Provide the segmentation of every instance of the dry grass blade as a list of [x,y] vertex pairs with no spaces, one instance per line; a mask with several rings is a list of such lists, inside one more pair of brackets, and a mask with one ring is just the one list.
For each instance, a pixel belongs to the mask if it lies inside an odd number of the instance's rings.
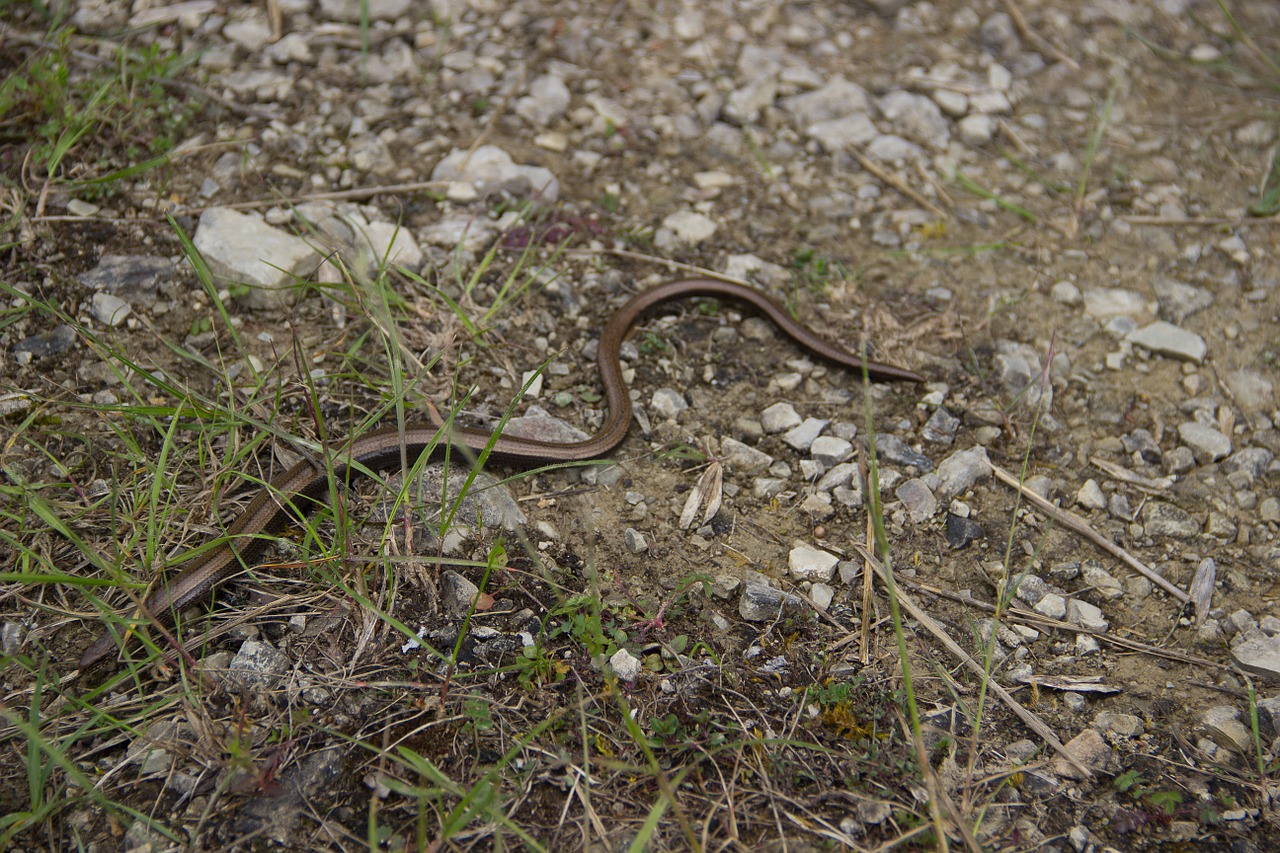
[[[1069,752],[1050,727],[1036,715],[1017,702],[1007,690],[993,680],[988,686],[1019,718],[1086,778],[1092,779],[1094,774]],[[898,590],[899,602],[921,625],[938,639],[951,654],[979,677],[987,677],[982,664],[971,656],[942,629],[940,625],[903,590]],[[884,569],[872,553],[859,543],[855,542],[853,547],[873,566],[876,573],[884,581]]]
[[1071,530],[1087,538],[1140,573],[1185,604],[1191,600],[1188,594],[1147,566],[1127,551],[1100,534],[1081,518],[1069,511],[1056,506],[1025,486],[1009,472],[994,464],[992,467],[996,477],[1011,487],[1019,490],[1024,497],[1056,521]]
[[853,149],[852,153],[865,170],[871,173],[935,215],[941,220],[947,220],[951,218],[948,213],[918,192],[903,181],[859,151]]
[[721,509],[723,494],[723,467],[718,461],[712,461],[703,473],[689,495],[683,508],[679,521],[680,530],[688,530],[698,519],[703,524],[708,523]]

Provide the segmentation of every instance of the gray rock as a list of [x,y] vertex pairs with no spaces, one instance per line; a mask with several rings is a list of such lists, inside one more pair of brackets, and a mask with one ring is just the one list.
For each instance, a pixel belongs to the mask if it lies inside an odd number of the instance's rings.
[[652,396],[650,406],[651,411],[659,417],[667,419],[677,419],[682,412],[688,409],[689,405],[680,392],[675,389],[667,387],[663,387],[655,390]]
[[112,293],[133,301],[143,295],[154,296],[160,285],[168,283],[177,278],[178,270],[174,263],[167,259],[141,255],[103,255],[95,268],[78,276],[78,281],[87,288]]
[[833,153],[863,146],[878,136],[879,131],[866,113],[855,113],[838,119],[814,123],[806,129],[806,135],[821,144],[824,149]]
[[954,453],[938,466],[939,483],[934,490],[936,495],[941,502],[946,503],[973,487],[979,481],[991,476],[992,466],[985,449],[979,445],[971,448]]
[[1226,374],[1225,380],[1236,401],[1246,413],[1250,413],[1269,410],[1275,406],[1277,401],[1275,396],[1273,383],[1260,372],[1253,369],[1246,368],[1232,371]]
[[323,18],[351,23],[357,23],[362,20],[362,16],[366,14],[371,21],[392,21],[405,15],[408,11],[412,0],[320,0],[319,5]]
[[990,142],[994,137],[997,124],[995,120],[988,115],[974,114],[961,119],[957,126],[961,141],[970,146],[981,146]]
[[260,688],[266,692],[277,688],[291,668],[290,661],[281,651],[266,643],[250,639],[244,641],[231,663],[227,675],[228,679],[246,687]]
[[[1087,728],[1065,745],[1066,752],[1091,771],[1101,774],[1110,775],[1118,764],[1110,747],[1095,729]],[[1062,777],[1077,780],[1081,780],[1085,778],[1075,766],[1063,756],[1058,755],[1051,761],[1050,768],[1054,773]]]
[[798,544],[789,551],[788,564],[791,575],[802,580],[829,582],[834,575],[839,558],[828,552],[803,544]]
[[938,503],[932,492],[920,478],[915,478],[906,481],[895,490],[895,495],[903,504],[913,522],[919,524],[929,520],[937,510]]
[[890,164],[915,161],[922,159],[923,151],[919,146],[899,136],[891,134],[883,134],[875,137],[866,147],[866,155],[874,160]]
[[730,437],[721,438],[721,455],[726,465],[731,468],[749,473],[763,471],[773,464],[774,460],[770,455]]
[[633,554],[639,554],[646,553],[649,548],[649,544],[643,534],[634,528],[629,527],[624,530],[624,544],[628,551]]
[[1067,600],[1061,595],[1054,593],[1047,593],[1032,607],[1035,611],[1049,618],[1061,620],[1067,616]]
[[1078,504],[1084,508],[1098,510],[1105,508],[1107,504],[1106,498],[1097,482],[1091,478],[1086,481],[1078,492],[1076,498]]
[[431,180],[468,184],[479,196],[502,191],[516,197],[535,196],[545,204],[558,200],[559,182],[550,170],[542,167],[516,164],[508,153],[495,145],[483,145],[474,151],[455,149],[438,163],[432,172]]
[[1238,450],[1222,462],[1220,469],[1229,476],[1241,472],[1246,473],[1250,481],[1259,479],[1264,476],[1275,457],[1271,450],[1261,447],[1249,447]]
[[314,271],[320,262],[320,256],[312,246],[300,238],[271,226],[260,219],[225,208],[210,208],[201,215],[193,241],[216,278],[223,284],[245,284],[251,287],[244,301],[250,308],[271,308],[289,304],[296,296],[299,281]]
[[892,124],[894,129],[904,136],[937,149],[945,148],[950,139],[950,126],[937,104],[926,96],[900,90],[889,92],[879,100],[880,111]]
[[1149,307],[1147,301],[1142,295],[1130,290],[1099,288],[1085,291],[1083,295],[1085,312],[1089,316],[1099,320],[1106,320],[1118,316],[1125,316],[1136,320],[1149,316]]
[[1101,609],[1087,602],[1077,599],[1069,599],[1067,606],[1067,621],[1071,623],[1096,632],[1105,632],[1109,627],[1109,623],[1103,616]]
[[820,436],[811,443],[810,454],[813,459],[821,464],[824,469],[828,469],[851,458],[853,454],[853,447],[852,443],[844,439],[833,436]]
[[67,325],[63,324],[54,327],[51,331],[31,336],[23,339],[13,346],[14,354],[26,354],[32,357],[41,358],[60,353],[66,350],[74,343],[76,336],[74,329]]
[[895,435],[887,433],[877,433],[876,438],[876,445],[877,457],[880,462],[895,465],[910,466],[924,472],[933,471],[933,461],[928,457],[916,451]]
[[1161,318],[1177,324],[1212,304],[1213,296],[1211,292],[1167,277],[1158,277],[1151,283],[1158,300]]
[[1207,345],[1202,337],[1165,321],[1156,321],[1128,334],[1127,340],[1154,352],[1182,360],[1201,363],[1207,352]]
[[100,292],[92,295],[91,300],[90,314],[98,321],[109,327],[117,327],[123,324],[132,312],[132,306],[127,302],[114,294]]
[[1236,664],[1246,671],[1258,676],[1280,682],[1280,636],[1269,636],[1261,635],[1232,646],[1231,657]]
[[937,444],[950,445],[960,425],[960,419],[954,416],[943,407],[939,407],[932,414],[920,432],[922,437],[925,441]]
[[779,402],[768,407],[762,412],[760,421],[765,433],[773,434],[795,427],[802,423],[802,419],[791,404],[786,402]]
[[1130,713],[1122,713],[1115,711],[1100,711],[1097,716],[1093,718],[1093,727],[1103,734],[1114,734],[1126,739],[1132,740],[1141,736],[1146,729],[1140,717],[1136,717]]
[[515,112],[535,127],[546,127],[564,114],[568,108],[571,98],[570,90],[561,78],[551,75],[541,75],[533,80],[529,87],[529,95],[516,101]]
[[1251,730],[1241,722],[1239,709],[1229,706],[1216,706],[1206,710],[1201,717],[1201,723],[1212,740],[1220,746],[1233,752],[1248,754],[1253,750]]
[[662,222],[663,227],[669,230],[680,243],[691,246],[701,243],[713,236],[717,229],[717,223],[706,215],[689,210],[680,210],[667,215]]
[[772,587],[761,579],[748,579],[743,586],[743,592],[739,604],[739,614],[744,620],[756,622],[771,621],[778,618],[782,612],[798,613],[804,609],[806,603],[797,596],[786,593]]
[[1148,501],[1143,508],[1143,523],[1146,534],[1150,536],[1165,536],[1184,539],[1195,537],[1200,531],[1200,523],[1195,520],[1185,511],[1174,505],[1158,501]]
[[798,128],[808,128],[821,122],[828,122],[858,113],[868,113],[872,107],[866,89],[839,76],[835,76],[823,86],[810,92],[785,98],[780,101],[781,108],[790,114]]
[[782,437],[783,441],[792,448],[800,452],[808,452],[814,442],[830,422],[826,420],[811,418],[806,418],[803,422],[786,432]]
[[817,491],[828,492],[840,487],[848,487],[857,477],[857,466],[849,461],[831,466],[816,484]]
[[1191,449],[1196,460],[1201,464],[1206,464],[1223,459],[1231,453],[1232,445],[1230,438],[1210,426],[1194,421],[1179,424],[1178,431],[1181,441]]
[[642,661],[626,649],[624,648],[616,651],[609,660],[610,667],[622,682],[633,682],[638,676],[642,670]]
[[446,613],[453,618],[461,618],[467,616],[472,610],[480,591],[478,587],[465,577],[452,570],[447,570],[441,574],[441,600]]
[[1097,560],[1085,560],[1082,566],[1083,581],[1094,589],[1096,593],[1108,600],[1114,600],[1123,597],[1124,592],[1120,581],[1111,574]]

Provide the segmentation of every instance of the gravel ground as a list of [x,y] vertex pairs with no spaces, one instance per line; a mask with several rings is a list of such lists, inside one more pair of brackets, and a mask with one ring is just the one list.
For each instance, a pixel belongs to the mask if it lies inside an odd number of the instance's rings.
[[[924,374],[927,384],[870,387],[802,353],[747,310],[674,308],[648,321],[623,351],[638,416],[612,467],[545,472],[489,488],[449,534],[406,536],[384,485],[360,488],[371,522],[351,535],[347,554],[445,554],[484,565],[502,527],[516,567],[487,601],[494,618],[465,623],[484,569],[410,559],[402,585],[375,578],[322,600],[297,570],[329,532],[271,552],[280,566],[224,593],[203,670],[230,673],[200,716],[170,670],[110,684],[92,699],[121,719],[139,696],[166,697],[123,732],[96,722],[65,748],[92,783],[173,831],[180,846],[358,847],[382,800],[388,816],[412,800],[347,741],[411,745],[456,775],[498,763],[511,741],[455,748],[468,729],[420,729],[405,715],[376,736],[354,682],[437,684],[441,673],[360,606],[372,602],[438,648],[466,645],[468,669],[496,667],[557,638],[554,603],[599,581],[604,608],[638,621],[604,649],[641,719],[689,721],[727,682],[702,667],[732,669],[745,693],[743,729],[788,733],[806,716],[843,730],[824,703],[795,704],[798,692],[862,677],[898,688],[898,649],[886,621],[859,642],[860,620],[889,617],[883,597],[864,610],[865,452],[871,410],[888,541],[910,611],[907,637],[936,780],[983,845],[995,849],[1272,848],[1280,719],[1280,499],[1278,223],[1274,199],[1280,8],[1270,1],[1211,2],[765,2],[609,3],[287,0],[254,5],[195,0],[169,6],[103,0],[68,5],[78,64],[93,66],[128,29],[130,44],[195,60],[165,97],[191,110],[165,166],[115,176],[105,192],[77,182],[135,162],[126,151],[69,160],[51,181],[24,156],[29,135],[0,139],[9,313],[0,332],[5,474],[4,707],[29,706],[39,659],[61,676],[127,594],[30,579],[56,570],[89,577],[117,563],[137,581],[230,518],[241,470],[255,483],[309,451],[271,438],[344,434],[387,412],[389,373],[412,408],[466,398],[459,417],[490,427],[532,377],[509,430],[561,442],[593,433],[604,418],[593,363],[599,327],[628,294],[664,280],[709,272],[747,281],[785,301],[822,334]],[[920,776],[888,781],[861,767],[823,771],[824,795],[800,788],[691,812],[705,846],[878,846],[929,820]],[[601,785],[604,802],[584,805],[552,753],[524,755],[516,824],[553,849],[630,844],[657,798]],[[32,831],[39,845],[170,843],[98,804],[70,806]],[[993,664],[994,680],[1047,725],[1038,732],[997,701],[972,736],[980,679],[960,668],[931,627]],[[49,28],[31,8],[0,24],[6,73],[28,68]],[[267,722],[241,740],[258,761],[249,774],[200,720],[225,733],[241,713]],[[538,721],[521,698],[530,664],[477,685]],[[549,656],[542,678],[600,689],[600,672]],[[239,414],[210,434],[195,422],[202,400]],[[84,722],[76,703],[48,711],[50,738]],[[673,817],[650,840],[653,847],[689,846]],[[187,234],[216,282],[205,288],[178,236]],[[388,819],[391,848],[413,848],[413,825]],[[450,844],[491,846],[496,836],[473,825]],[[279,742],[282,784],[261,768]],[[158,541],[138,537],[148,518],[163,520]],[[24,792],[26,767],[3,771]],[[15,813],[37,804],[0,795]]]

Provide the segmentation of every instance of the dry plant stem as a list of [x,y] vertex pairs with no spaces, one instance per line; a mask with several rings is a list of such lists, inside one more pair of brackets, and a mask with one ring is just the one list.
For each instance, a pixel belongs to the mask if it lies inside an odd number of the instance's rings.
[[447,189],[449,183],[438,181],[422,181],[383,185],[379,185],[303,195],[287,199],[279,197],[242,202],[187,208],[186,213],[200,213],[212,207],[236,209],[251,209],[269,207],[285,204],[298,204],[311,201],[332,201],[366,199],[378,195]]
[[932,213],[941,220],[945,221],[951,218],[949,214],[904,182],[856,149],[851,152],[863,167],[882,181],[893,187]]
[[1076,72],[1080,72],[1080,66],[1068,55],[1047,39],[1031,29],[1014,0],[1002,0],[1004,5],[1020,34],[1025,39],[1049,51],[1057,59],[1065,64]]
[[[992,679],[989,686],[993,693],[1004,702],[1030,728],[1087,778],[1092,779],[1095,774],[1067,751],[1052,729],[1037,716],[1018,703],[1007,690]],[[947,650],[980,678],[988,677],[980,663],[967,653],[934,621],[930,615],[902,590],[897,591],[898,600],[907,612],[932,634],[939,639]],[[878,559],[860,543],[855,542],[854,546],[872,566],[883,582],[885,578],[885,572]]]
[[[868,664],[870,659],[870,649],[871,613],[874,599],[873,570],[872,563],[864,558],[863,573],[862,616],[861,633],[862,653],[861,660],[864,665]],[[874,544],[874,526],[872,518],[868,512],[866,526],[866,547],[869,552]],[[865,467],[860,454],[859,461],[860,468]],[[864,470],[863,473],[863,482],[867,482]]]
[[[1150,656],[1209,669],[1232,670],[1231,666],[1215,661],[1170,650],[1076,625],[1019,608],[1009,608],[1001,611],[1002,618],[1033,627],[1092,636],[1109,645]],[[899,579],[898,583],[918,592],[943,598],[993,614],[998,609],[995,605],[931,585]]]
[[1280,225],[1280,216],[1250,217],[1241,219],[1221,217],[1172,217],[1152,215],[1126,215],[1118,218],[1133,224],[1182,227],[1214,227],[1227,225],[1233,228],[1240,227],[1274,225]]
[[1011,487],[1020,491],[1025,498],[1063,526],[1087,538],[1140,573],[1185,604],[1191,600],[1188,594],[1148,567],[1127,551],[1116,545],[1093,529],[1090,525],[1074,513],[1056,506],[1022,484],[1012,474],[993,463],[992,467],[996,477]]

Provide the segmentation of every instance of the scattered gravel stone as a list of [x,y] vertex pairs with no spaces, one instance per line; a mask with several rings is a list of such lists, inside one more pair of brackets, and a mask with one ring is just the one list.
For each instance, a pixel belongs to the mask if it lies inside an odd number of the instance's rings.
[[817,438],[831,421],[812,418],[806,418],[803,422],[786,432],[782,437],[783,441],[798,452],[808,452]]
[[[26,363],[32,358],[41,358],[60,353],[71,347],[75,340],[76,336],[73,328],[62,323],[50,331],[25,338],[14,345],[13,351],[18,360],[22,363]],[[23,355],[27,356],[26,361],[22,360]]]
[[765,409],[761,414],[760,422],[765,433],[772,434],[790,429],[802,423],[802,419],[791,404],[786,402],[778,402]]
[[1124,591],[1120,581],[1111,574],[1096,560],[1085,560],[1082,566],[1083,579],[1086,584],[1093,588],[1098,595],[1108,600],[1114,600],[1123,597]]
[[1231,657],[1236,664],[1246,671],[1261,677],[1280,681],[1280,637],[1269,637],[1262,635],[1231,646]]
[[313,247],[300,238],[266,224],[263,220],[225,208],[210,208],[201,215],[193,241],[213,273],[223,283],[250,285],[250,289],[244,301],[250,308],[263,309],[287,306],[296,296],[298,281],[313,272],[320,263],[320,257]]
[[1109,629],[1109,624],[1103,616],[1101,609],[1087,602],[1074,598],[1069,600],[1067,607],[1067,621],[1071,623],[1096,632],[1104,632]]
[[1086,481],[1078,492],[1076,499],[1078,504],[1087,509],[1099,510],[1104,509],[1107,505],[1106,499],[1099,484],[1091,478]]
[[1201,363],[1207,352],[1207,345],[1202,337],[1165,321],[1157,321],[1130,333],[1126,338],[1130,343],[1136,344],[1154,352],[1186,361]]
[[622,682],[634,682],[642,670],[642,661],[630,652],[624,648],[617,651],[609,658],[610,667]]
[[788,561],[791,574],[798,579],[825,582],[831,581],[840,558],[825,551],[802,544],[798,544],[789,552]]
[[1121,289],[1091,289],[1084,292],[1083,299],[1086,314],[1096,319],[1105,321],[1117,316],[1124,316],[1137,320],[1151,315],[1147,299],[1137,292]]
[[546,168],[516,164],[507,152],[494,145],[483,145],[475,150],[455,149],[438,163],[431,173],[431,180],[467,184],[477,197],[500,192],[519,198],[535,196],[542,202],[549,204],[558,200],[560,185],[555,176]]
[[571,96],[568,87],[561,78],[551,75],[541,75],[533,80],[529,87],[529,95],[516,101],[514,112],[536,127],[546,127],[564,114],[569,107]]
[[887,433],[877,433],[876,438],[876,445],[877,455],[880,462],[895,465],[909,466],[925,472],[933,471],[934,466],[932,460],[926,456],[916,451],[895,435]]
[[1035,604],[1033,609],[1040,614],[1053,619],[1062,620],[1067,616],[1067,600],[1062,596],[1055,593],[1048,593]]
[[624,530],[624,544],[628,551],[633,554],[641,554],[647,552],[649,548],[649,544],[643,534],[634,528],[629,527]]
[[955,435],[960,425],[960,420],[945,409],[940,407],[933,412],[921,431],[921,435],[924,440],[936,444],[949,445],[953,443]]
[[1225,380],[1233,395],[1237,404],[1248,413],[1263,411],[1274,408],[1277,402],[1272,381],[1256,370],[1246,368],[1232,371],[1226,374]]
[[864,88],[837,75],[819,88],[806,93],[785,98],[780,101],[781,108],[790,114],[797,125],[802,128],[807,128],[816,123],[845,117],[855,113],[868,113],[871,108],[871,101]]
[[779,617],[781,611],[799,612],[805,607],[805,602],[797,596],[780,591],[761,579],[748,579],[743,586],[743,592],[739,604],[739,615],[745,620],[755,622],[771,621]]
[[663,227],[669,230],[680,243],[690,246],[696,245],[709,239],[717,231],[717,225],[714,220],[703,214],[684,210],[674,212],[666,216],[662,222]]
[[1209,736],[1221,747],[1236,753],[1249,754],[1252,750],[1252,735],[1249,729],[1241,722],[1239,709],[1229,706],[1216,706],[1206,710],[1201,716],[1201,722]]
[[[834,120],[818,122],[808,127],[806,131],[807,135],[819,143],[826,151],[834,153],[857,148],[867,144],[878,137],[878,131],[869,116],[863,113],[856,113]],[[907,146],[911,145],[901,140]]]
[[144,295],[154,296],[160,286],[176,279],[178,272],[176,265],[167,259],[141,255],[102,255],[96,267],[78,276],[78,280],[85,288],[116,294],[133,301]]
[[90,314],[98,321],[109,327],[117,327],[123,324],[132,312],[132,307],[124,300],[110,293],[96,293],[92,295]]
[[954,453],[940,464],[937,473],[940,481],[933,491],[940,501],[948,502],[971,488],[978,482],[992,475],[992,467],[985,448],[978,446]]
[[899,90],[890,92],[879,100],[881,114],[894,125],[895,130],[907,137],[937,149],[945,148],[950,138],[950,124],[942,114],[937,104],[925,96]]
[[833,436],[820,436],[812,442],[809,450],[811,457],[822,465],[824,469],[829,469],[833,466],[845,462],[853,456],[853,447],[852,443],[844,439]]
[[461,618],[467,616],[472,610],[480,591],[478,587],[466,578],[455,571],[447,570],[441,574],[441,600],[446,613],[453,618]]
[[269,644],[257,640],[249,639],[244,641],[231,663],[227,675],[227,679],[247,688],[257,688],[267,692],[279,686],[291,667],[291,662],[285,654]]
[[[1087,728],[1065,745],[1066,752],[1091,771],[1101,774],[1111,775],[1118,763],[1114,757],[1111,748],[1094,728]],[[1076,780],[1086,779],[1075,766],[1062,755],[1056,755],[1051,762],[1050,767],[1053,772],[1061,777]]]
[[1148,536],[1166,536],[1183,539],[1192,538],[1200,532],[1200,525],[1185,511],[1174,505],[1158,501],[1148,501],[1143,508],[1143,525]]
[[1163,319],[1175,324],[1181,323],[1188,317],[1210,306],[1213,301],[1213,294],[1207,290],[1165,277],[1158,277],[1151,283],[1158,300],[1160,314]]
[[1271,450],[1261,447],[1247,447],[1235,452],[1221,464],[1220,469],[1229,476],[1239,473],[1245,473],[1251,482],[1264,476],[1275,457]]
[[912,521],[917,524],[923,523],[931,518],[937,510],[937,501],[932,492],[924,482],[917,477],[906,481],[895,490],[895,495],[902,503]]
[[1197,461],[1203,465],[1223,459],[1231,453],[1232,447],[1231,440],[1216,429],[1198,422],[1193,421],[1180,424],[1178,428],[1179,436],[1183,443],[1191,449]]
[[748,473],[763,471],[774,463],[773,457],[759,450],[730,437],[721,438],[721,456],[728,467]]
[[985,534],[983,528],[973,519],[956,515],[948,512],[946,519],[945,533],[948,544],[952,549],[960,549],[972,542],[982,538]]
[[655,389],[651,399],[650,408],[653,413],[659,417],[673,420],[678,419],[679,415],[689,408],[689,404],[680,392],[675,389],[667,387]]

